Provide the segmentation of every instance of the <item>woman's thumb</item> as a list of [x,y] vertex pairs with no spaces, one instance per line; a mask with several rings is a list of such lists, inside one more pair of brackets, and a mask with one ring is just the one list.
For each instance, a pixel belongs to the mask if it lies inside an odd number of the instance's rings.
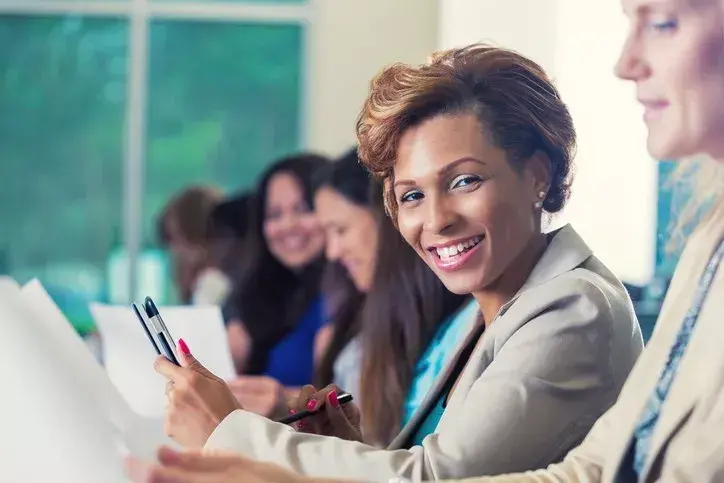
[[210,374],[210,373],[192,354],[187,344],[183,339],[179,339],[177,345],[180,350],[180,354],[179,361],[182,367],[188,368],[205,375]]
[[332,425],[338,429],[346,428],[353,429],[353,427],[347,416],[341,407],[338,398],[337,391],[332,391],[327,395],[325,407],[326,412]]

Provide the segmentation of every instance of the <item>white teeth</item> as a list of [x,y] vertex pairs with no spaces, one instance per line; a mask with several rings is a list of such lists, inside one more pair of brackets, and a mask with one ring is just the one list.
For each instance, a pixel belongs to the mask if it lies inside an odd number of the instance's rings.
[[463,242],[461,242],[455,245],[444,247],[437,248],[436,251],[440,258],[449,258],[460,254],[466,250],[473,247],[479,243],[482,239],[482,237],[478,236]]

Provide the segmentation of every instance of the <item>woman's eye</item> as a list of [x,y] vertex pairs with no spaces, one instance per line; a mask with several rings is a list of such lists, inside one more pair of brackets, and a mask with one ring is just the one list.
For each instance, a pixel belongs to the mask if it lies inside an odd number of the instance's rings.
[[403,203],[415,201],[423,199],[423,195],[420,191],[414,190],[416,191],[411,191],[407,192],[400,197],[400,202]]
[[653,21],[649,23],[648,27],[652,30],[660,33],[664,33],[669,32],[675,30],[678,26],[678,22],[672,18],[667,20],[659,21]]
[[454,189],[469,186],[478,183],[482,181],[480,177],[472,175],[461,175],[453,179],[451,183],[451,189]]

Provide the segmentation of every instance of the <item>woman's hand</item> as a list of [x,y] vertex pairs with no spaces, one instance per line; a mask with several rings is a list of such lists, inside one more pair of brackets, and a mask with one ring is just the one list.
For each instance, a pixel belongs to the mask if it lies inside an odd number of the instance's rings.
[[157,357],[154,366],[156,371],[168,378],[167,389],[168,404],[165,417],[165,430],[167,435],[183,446],[193,448],[201,448],[220,422],[233,411],[242,407],[224,381],[214,375],[204,367],[192,356],[186,343],[180,338],[178,345],[180,349],[179,360],[181,367],[175,365],[162,356]]
[[337,437],[343,439],[355,441],[362,441],[362,433],[360,427],[360,412],[357,406],[352,402],[340,406],[337,397],[344,392],[334,385],[330,385],[318,392],[313,386],[309,385],[302,388],[298,397],[292,400],[289,405],[292,410],[298,412],[306,410],[313,411],[314,415],[299,421],[296,425],[298,431]]
[[236,379],[228,383],[229,388],[243,408],[248,411],[270,418],[277,418],[285,416],[288,412],[288,409],[285,398],[285,388],[275,379],[265,376],[241,376]]
[[272,464],[252,461],[243,457],[230,454],[216,453],[203,454],[199,452],[185,453],[180,453],[168,448],[161,448],[158,454],[159,464],[148,464],[130,457],[126,461],[126,474],[135,483],[320,483],[324,481],[299,476]]

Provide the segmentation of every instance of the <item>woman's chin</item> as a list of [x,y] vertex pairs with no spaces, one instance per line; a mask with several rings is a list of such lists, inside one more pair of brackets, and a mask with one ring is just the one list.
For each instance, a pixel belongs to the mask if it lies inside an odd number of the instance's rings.
[[454,294],[459,295],[466,295],[473,294],[480,290],[481,285],[479,276],[473,277],[460,274],[453,275],[445,274],[442,277],[438,272],[438,275],[447,289]]

